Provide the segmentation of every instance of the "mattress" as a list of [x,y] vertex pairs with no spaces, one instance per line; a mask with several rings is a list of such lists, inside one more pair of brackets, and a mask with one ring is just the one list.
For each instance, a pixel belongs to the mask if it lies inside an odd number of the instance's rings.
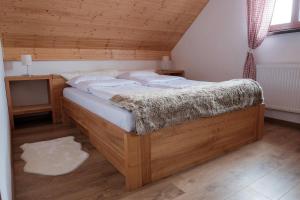
[[124,130],[128,132],[135,131],[135,119],[132,113],[113,104],[112,103],[111,101],[100,98],[88,93],[81,91],[78,89],[69,87],[64,89],[63,94],[64,97],[81,106],[93,113],[114,124]]

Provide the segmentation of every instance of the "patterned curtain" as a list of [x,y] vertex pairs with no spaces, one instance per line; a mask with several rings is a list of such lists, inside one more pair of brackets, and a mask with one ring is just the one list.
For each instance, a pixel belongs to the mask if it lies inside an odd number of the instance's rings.
[[243,77],[246,78],[250,78],[256,80],[256,65],[254,57],[253,52],[257,47],[259,47],[267,35],[272,18],[274,8],[276,0],[247,0],[248,27],[248,46],[249,48],[246,61],[244,68]]

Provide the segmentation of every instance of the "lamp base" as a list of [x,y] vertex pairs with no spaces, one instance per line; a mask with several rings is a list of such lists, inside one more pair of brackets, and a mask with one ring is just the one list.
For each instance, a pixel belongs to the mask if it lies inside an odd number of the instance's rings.
[[26,73],[22,75],[24,76],[26,76],[30,77],[31,75],[29,73],[29,67],[31,66],[27,65],[26,66]]

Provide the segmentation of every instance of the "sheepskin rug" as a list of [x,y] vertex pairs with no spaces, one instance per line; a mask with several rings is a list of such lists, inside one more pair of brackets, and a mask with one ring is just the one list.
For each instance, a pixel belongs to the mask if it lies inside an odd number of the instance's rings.
[[25,172],[44,175],[51,175],[53,176],[66,174],[71,172],[81,165],[89,156],[89,154],[81,150],[81,144],[75,141],[73,136],[65,137],[47,141],[43,141],[34,143],[27,143],[22,145],[21,148],[24,151],[21,157],[26,163],[24,169]]

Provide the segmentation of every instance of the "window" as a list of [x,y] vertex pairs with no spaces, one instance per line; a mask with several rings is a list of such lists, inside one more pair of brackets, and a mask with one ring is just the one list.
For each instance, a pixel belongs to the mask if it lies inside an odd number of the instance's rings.
[[287,32],[296,30],[300,30],[300,0],[276,0],[273,16],[270,28],[270,32]]

